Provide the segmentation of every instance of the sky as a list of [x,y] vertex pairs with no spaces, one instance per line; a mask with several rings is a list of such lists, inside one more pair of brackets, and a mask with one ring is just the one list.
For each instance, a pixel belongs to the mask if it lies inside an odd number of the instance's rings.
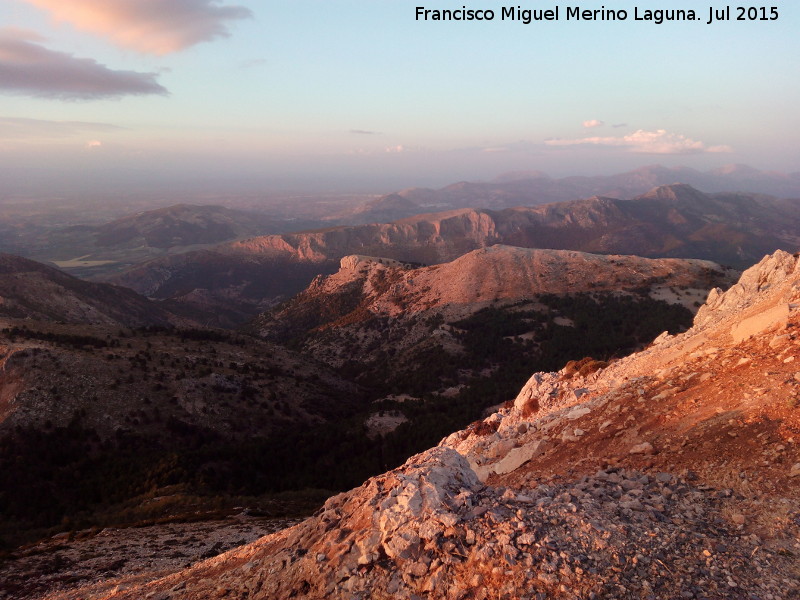
[[[507,171],[537,170],[552,176],[610,174],[652,164],[710,169],[734,163],[783,172],[800,171],[800,67],[799,4],[776,0],[777,20],[737,21],[733,7],[730,20],[707,24],[710,5],[677,1],[562,4],[529,0],[521,3],[379,0],[1,0],[0,15],[0,193],[146,190],[309,190],[339,192],[386,192],[413,186],[441,186],[460,180],[487,180]],[[494,21],[447,21],[416,19],[417,6],[429,9],[495,10]],[[656,23],[634,17],[662,7],[695,9],[699,20]],[[559,8],[559,21],[500,20],[503,6],[542,10]],[[626,21],[565,19],[569,6],[628,12]]]

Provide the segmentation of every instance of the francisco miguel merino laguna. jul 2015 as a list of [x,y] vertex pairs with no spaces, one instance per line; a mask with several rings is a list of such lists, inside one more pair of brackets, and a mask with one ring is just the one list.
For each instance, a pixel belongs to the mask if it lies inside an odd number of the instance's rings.
[[627,21],[632,16],[634,21],[646,21],[658,24],[674,21],[704,21],[707,25],[717,21],[774,21],[779,18],[778,7],[767,7],[763,6],[708,8],[706,20],[693,9],[641,9],[635,6],[632,15],[626,9],[608,9],[603,6],[598,9],[583,9],[577,6],[562,7],[557,5],[548,9],[524,9],[519,6],[502,7],[498,10],[469,8],[465,5],[457,9],[429,9],[419,5],[415,9],[415,21],[494,21],[498,16],[500,21],[515,21],[526,25],[536,21],[560,21],[562,16],[568,21]]

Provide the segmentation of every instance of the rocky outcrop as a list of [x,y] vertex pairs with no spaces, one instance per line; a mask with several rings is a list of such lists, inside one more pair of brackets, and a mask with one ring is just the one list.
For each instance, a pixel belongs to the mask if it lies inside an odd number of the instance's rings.
[[779,250],[765,258],[756,265],[744,272],[738,282],[726,291],[716,288],[710,292],[705,305],[700,308],[695,320],[696,327],[706,326],[727,316],[734,315],[755,303],[763,301],[765,295],[772,295],[776,293],[786,294],[788,290],[775,286],[786,282],[787,278],[796,277],[800,271],[800,263],[798,255]]
[[568,483],[556,481],[523,491],[481,486],[458,454],[439,448],[350,493],[331,499],[315,517],[296,527],[143,588],[111,594],[108,598],[168,598],[194,600],[215,596],[235,599],[314,598],[434,598],[449,599],[528,598],[736,597],[741,591],[756,590],[765,594],[781,594],[784,586],[759,574],[776,568],[755,537],[742,537],[734,525],[721,525],[716,518],[724,495],[690,485],[685,480],[666,473],[647,474],[633,470],[610,468]]
[[363,268],[367,268],[371,265],[377,264],[386,266],[399,267],[404,264],[399,261],[386,258],[375,257],[360,255],[349,255],[342,258],[340,262],[340,269],[350,271],[358,271]]

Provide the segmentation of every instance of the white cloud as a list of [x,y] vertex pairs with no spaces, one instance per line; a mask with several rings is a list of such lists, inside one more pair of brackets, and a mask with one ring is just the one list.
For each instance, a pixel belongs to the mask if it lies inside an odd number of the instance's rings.
[[114,71],[92,59],[74,57],[70,54],[51,50],[38,43],[41,39],[37,34],[7,28],[0,30],[0,92],[39,97],[70,100],[107,98],[128,95],[167,94],[167,90],[157,83],[155,74],[130,71]]
[[696,141],[681,134],[674,134],[662,129],[653,132],[640,130],[627,135],[619,137],[589,137],[577,139],[554,139],[546,140],[545,144],[551,146],[565,146],[588,145],[605,146],[625,148],[630,152],[648,154],[688,154],[711,153],[725,153],[733,151],[730,147],[722,145],[714,146],[707,146],[701,141]]
[[250,18],[253,12],[242,6],[225,6],[214,0],[27,0],[31,4],[49,11],[57,20],[71,23],[79,29],[106,37],[116,44],[141,52],[162,55],[178,51],[199,43],[230,35],[227,26],[228,21]]
[[591,119],[593,120],[588,120],[583,122],[583,127],[586,128],[594,128],[602,126],[605,124],[603,121],[595,119]]

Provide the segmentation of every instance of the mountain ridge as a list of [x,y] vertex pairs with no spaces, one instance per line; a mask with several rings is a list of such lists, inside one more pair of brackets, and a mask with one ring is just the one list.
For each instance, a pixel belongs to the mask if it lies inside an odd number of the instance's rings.
[[435,264],[452,260],[471,250],[500,243],[513,246],[576,250],[595,253],[628,254],[649,257],[701,258],[734,266],[745,267],[777,248],[797,249],[800,239],[794,232],[800,228],[800,202],[743,194],[704,194],[686,186],[669,186],[630,201],[602,197],[530,207],[491,210],[461,209],[412,217],[390,223],[330,228],[316,231],[264,236],[225,244],[202,252],[162,258],[136,267],[110,279],[149,296],[179,298],[199,289],[212,304],[236,303],[247,314],[299,292],[318,273],[329,274],[335,271],[341,258],[350,254],[382,256],[402,261]]

